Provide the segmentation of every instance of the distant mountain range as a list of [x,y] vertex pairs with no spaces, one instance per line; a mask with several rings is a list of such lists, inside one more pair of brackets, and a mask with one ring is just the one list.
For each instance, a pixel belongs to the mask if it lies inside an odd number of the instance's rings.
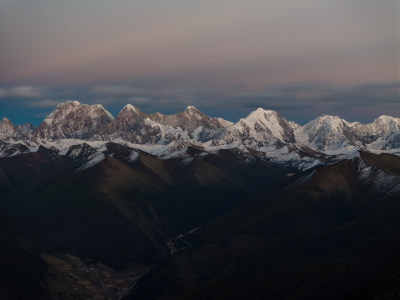
[[115,118],[101,105],[92,105],[82,104],[77,101],[69,101],[60,104],[35,128],[28,123],[16,127],[6,117],[0,121],[0,157],[14,156],[21,153],[37,151],[40,146],[54,149],[61,155],[68,153],[71,147],[86,143],[91,149],[91,155],[86,158],[86,162],[96,157],[98,162],[107,142],[114,142],[131,148],[133,157],[135,151],[143,151],[164,159],[177,158],[184,159],[189,157],[186,151],[191,145],[203,150],[204,154],[217,152],[223,149],[236,149],[244,154],[250,163],[256,157],[278,164],[292,166],[303,170],[317,165],[339,160],[353,154],[359,150],[366,150],[377,153],[383,152],[400,153],[400,118],[381,116],[368,125],[357,122],[348,122],[337,116],[323,115],[302,126],[287,120],[274,111],[259,108],[235,123],[219,118],[212,118],[190,105],[185,111],[172,115],[163,115],[159,113],[147,114],[130,104],[126,105]]

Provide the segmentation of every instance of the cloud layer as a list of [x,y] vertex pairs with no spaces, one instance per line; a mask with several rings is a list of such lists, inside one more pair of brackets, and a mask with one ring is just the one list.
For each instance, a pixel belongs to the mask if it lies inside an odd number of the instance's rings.
[[370,83],[348,86],[336,86],[325,83],[315,82],[271,86],[260,89],[246,89],[240,88],[233,94],[223,91],[217,91],[208,89],[173,87],[163,89],[139,88],[133,85],[96,85],[83,88],[53,89],[30,86],[17,86],[6,88],[0,88],[0,110],[6,112],[9,118],[19,120],[21,112],[25,115],[31,115],[26,120],[31,120],[36,124],[59,103],[72,99],[76,99],[84,103],[93,104],[102,104],[115,115],[126,104],[131,103],[146,112],[176,113],[183,110],[189,105],[194,105],[211,116],[220,116],[232,121],[236,121],[258,107],[275,110],[288,119],[303,123],[321,114],[328,114],[339,115],[351,121],[357,121],[368,122],[382,114],[400,116],[400,81]]

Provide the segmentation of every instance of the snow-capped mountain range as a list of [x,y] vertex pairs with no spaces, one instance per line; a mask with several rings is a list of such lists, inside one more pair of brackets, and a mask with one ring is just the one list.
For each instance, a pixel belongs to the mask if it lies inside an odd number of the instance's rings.
[[130,104],[126,105],[114,118],[103,106],[82,104],[76,100],[58,104],[36,129],[30,124],[15,126],[5,116],[0,123],[0,157],[14,156],[26,152],[35,152],[41,147],[51,148],[59,155],[70,155],[85,148],[86,157],[81,161],[90,166],[90,161],[98,162],[103,158],[109,142],[126,147],[131,153],[127,159],[133,160],[141,150],[164,159],[180,159],[186,163],[190,162],[189,147],[194,147],[205,155],[225,149],[235,150],[248,163],[257,158],[279,164],[294,166],[299,169],[304,169],[350,156],[361,149],[377,153],[383,152],[400,153],[400,118],[381,116],[370,124],[350,123],[337,116],[323,115],[302,126],[287,120],[274,111],[259,108],[235,123],[219,118],[212,118],[190,105],[185,111],[172,115],[163,115],[159,113],[147,114]]

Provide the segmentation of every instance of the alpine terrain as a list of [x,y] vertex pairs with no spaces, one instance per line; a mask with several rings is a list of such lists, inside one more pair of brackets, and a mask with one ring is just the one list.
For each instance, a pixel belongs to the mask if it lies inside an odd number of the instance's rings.
[[322,115],[302,126],[286,119],[275,111],[259,108],[236,122],[208,116],[192,106],[174,115],[148,114],[128,103],[115,117],[102,106],[70,101],[59,104],[36,128],[30,124],[15,125],[5,117],[0,122],[0,274],[0,297],[6,299],[398,299],[400,295],[400,221],[400,117],[381,116],[369,124],[346,121],[337,116]]

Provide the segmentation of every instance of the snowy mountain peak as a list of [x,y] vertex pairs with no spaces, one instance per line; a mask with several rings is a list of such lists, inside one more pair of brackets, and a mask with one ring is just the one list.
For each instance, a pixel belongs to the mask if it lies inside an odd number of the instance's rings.
[[272,110],[266,110],[262,108],[257,108],[257,109],[251,112],[246,118],[240,120],[253,123],[259,122],[263,122],[262,123],[266,122],[271,123],[270,126],[273,123],[279,123],[279,118],[281,118],[277,112]]
[[121,120],[125,123],[130,124],[133,122],[137,123],[138,122],[142,122],[149,116],[138,109],[138,108],[133,105],[129,104],[128,104],[123,107],[123,108],[118,114],[115,119]]
[[340,119],[340,118],[339,116],[324,114],[323,114],[319,117],[321,118],[336,119]]
[[206,115],[198,109],[196,107],[192,106],[187,106],[186,110],[183,112],[177,114],[183,114],[190,117],[194,117],[199,120],[204,118],[211,119],[210,117]]
[[220,124],[224,127],[228,127],[233,125],[234,123],[230,121],[226,120],[222,118],[216,118],[216,119],[219,123]]
[[302,126],[295,130],[296,142],[304,144],[316,149],[326,151],[333,151],[347,147],[356,146],[359,142],[356,137],[350,126],[351,124],[337,116],[327,115],[322,115]]
[[398,118],[393,117],[391,116],[383,115],[381,116],[380,116],[376,119],[375,119],[373,123],[384,124],[389,124],[393,122],[399,123],[400,119]]
[[194,106],[187,106],[186,111],[200,111]]
[[[138,108],[131,104],[128,104],[123,107],[123,109],[117,114],[116,118],[119,119],[134,119],[135,121],[136,122],[143,121],[149,116],[138,109]],[[129,123],[132,121],[126,120]]]
[[277,115],[277,112],[273,110],[267,110],[263,108],[260,107],[258,108],[251,113],[249,114],[268,114]]
[[344,124],[348,124],[348,122],[342,119],[338,116],[327,115],[323,115],[319,117],[318,117],[314,120],[306,124],[305,127],[308,124],[311,126],[315,126],[317,127],[324,126],[328,126],[333,129],[339,129]]
[[8,118],[4,116],[2,120],[0,122],[11,122]]
[[139,110],[138,108],[131,104],[126,104],[128,105],[125,105],[121,111],[127,110],[130,111],[138,112]]
[[95,104],[97,105],[92,105],[92,107],[93,107],[100,110],[101,112],[101,110],[105,112],[112,121],[114,118],[115,117],[100,104]]
[[338,116],[330,115],[328,115],[324,114],[320,116],[315,119],[315,121],[331,122],[338,121],[344,121],[343,119]]
[[61,103],[59,103],[56,107],[56,108],[59,107],[71,106],[75,106],[82,105],[79,101],[75,100],[68,100],[68,101]]
[[71,100],[66,102],[68,105],[68,103],[76,105],[80,105],[81,103],[79,101],[75,100]]
[[266,122],[264,121],[273,122],[278,122],[278,118],[280,117],[276,111],[270,110],[266,110],[262,108],[257,108],[257,109],[251,112],[246,118],[242,119],[241,120],[249,122]]
[[265,119],[267,115],[268,116],[276,116],[277,114],[275,111],[271,110],[266,110],[262,108],[257,108],[257,109],[249,113],[248,116],[239,120],[254,120]]
[[290,123],[276,112],[272,110],[266,110],[262,108],[259,108],[252,112],[245,118],[241,119],[230,128],[230,136],[239,136],[246,145],[251,146],[264,147],[268,145],[279,145],[283,143],[291,143],[295,142],[293,133],[294,129]]

